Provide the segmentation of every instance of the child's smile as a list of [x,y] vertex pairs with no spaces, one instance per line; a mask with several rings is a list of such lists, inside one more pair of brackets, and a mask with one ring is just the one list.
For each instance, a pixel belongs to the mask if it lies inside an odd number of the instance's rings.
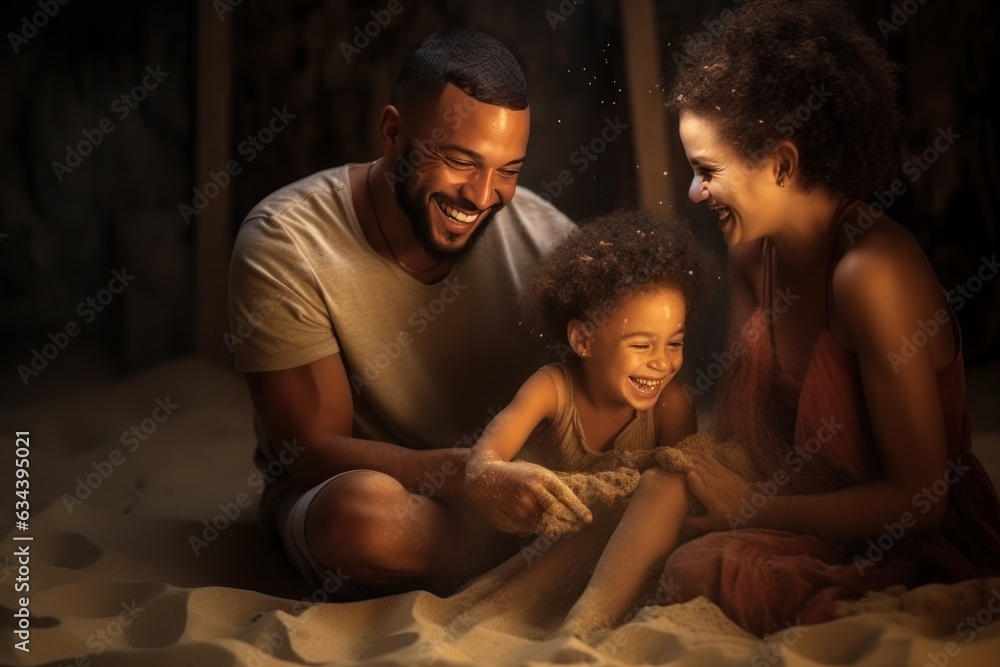
[[683,296],[675,289],[658,287],[626,298],[609,317],[592,328],[592,335],[584,341],[582,358],[584,390],[596,408],[612,409],[626,407],[636,410],[644,410],[652,408],[663,389],[679,370],[683,360],[683,338],[686,307]]
[[658,395],[659,391],[665,383],[663,378],[655,379],[647,378],[629,377],[637,393],[644,397],[654,396]]

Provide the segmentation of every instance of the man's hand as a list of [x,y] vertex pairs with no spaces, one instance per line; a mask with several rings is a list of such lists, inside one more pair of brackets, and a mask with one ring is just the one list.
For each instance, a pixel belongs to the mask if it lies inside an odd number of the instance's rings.
[[466,468],[465,488],[470,499],[477,504],[488,522],[499,531],[526,536],[537,533],[554,536],[578,531],[592,520],[592,513],[555,474],[541,466],[523,461],[510,462],[475,459]]

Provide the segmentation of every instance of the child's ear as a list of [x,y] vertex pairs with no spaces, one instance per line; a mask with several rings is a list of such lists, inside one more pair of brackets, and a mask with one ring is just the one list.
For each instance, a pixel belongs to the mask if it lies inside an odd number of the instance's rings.
[[579,357],[586,357],[590,355],[590,347],[592,336],[592,331],[588,326],[578,319],[571,319],[567,325],[567,336],[570,346]]

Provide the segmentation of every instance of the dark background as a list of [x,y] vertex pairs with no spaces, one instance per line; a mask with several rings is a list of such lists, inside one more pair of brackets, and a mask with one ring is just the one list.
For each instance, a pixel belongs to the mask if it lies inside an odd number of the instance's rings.
[[[24,20],[41,11],[38,0],[5,2],[0,19],[6,38],[0,48],[0,279],[0,399],[10,405],[68,391],[84,383],[120,377],[196,351],[196,230],[203,213],[186,223],[180,211],[207,182],[196,170],[198,80],[207,68],[198,40],[198,6],[193,2],[40,1],[59,11],[14,51],[10,34],[24,34]],[[425,34],[445,27],[464,26],[485,30],[505,43],[522,63],[530,85],[533,124],[528,160],[519,183],[541,193],[566,168],[576,176],[554,203],[578,221],[614,208],[638,204],[633,130],[627,131],[581,174],[571,162],[572,153],[599,134],[607,118],[630,122],[620,3],[607,0],[562,0],[564,20],[554,23],[546,11],[560,12],[559,0],[494,2],[446,0],[400,0],[403,10],[348,62],[342,47],[389,2],[217,0],[210,18],[229,31],[230,95],[212,92],[201,102],[218,105],[231,123],[225,142],[242,169],[229,183],[228,243],[246,212],[272,190],[322,168],[378,157],[375,124],[404,56]],[[903,2],[850,2],[863,25],[905,68],[900,102],[907,117],[896,146],[900,163],[931,145],[940,128],[951,126],[962,136],[889,211],[919,239],[946,290],[966,281],[996,249],[1000,166],[993,90],[998,82],[997,8],[986,0]],[[1000,355],[1000,280],[991,280],[960,312],[967,366],[975,366]],[[658,2],[657,11],[660,70],[669,86],[682,36],[702,30],[733,2]],[[723,248],[712,214],[685,199],[690,173],[676,135],[676,120],[664,117],[670,143],[667,178],[675,211],[691,221],[701,241],[723,259]],[[25,386],[17,368],[73,320],[82,331]],[[690,347],[685,372],[704,366],[721,346],[721,294],[702,335]],[[106,287],[114,269],[124,268],[137,278],[88,323],[76,307]],[[52,166],[108,117],[115,125],[72,172],[58,177]],[[283,108],[296,117],[250,162],[238,147]],[[170,74],[122,119],[111,102],[140,83],[148,65]],[[877,22],[917,10],[884,38]]]

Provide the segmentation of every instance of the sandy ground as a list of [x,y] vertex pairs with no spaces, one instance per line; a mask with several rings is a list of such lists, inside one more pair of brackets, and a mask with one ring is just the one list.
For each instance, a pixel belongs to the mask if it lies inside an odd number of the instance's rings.
[[[623,627],[581,640],[550,637],[554,620],[567,609],[577,553],[569,548],[548,550],[527,567],[522,553],[446,600],[420,592],[355,603],[326,603],[324,591],[304,585],[276,548],[256,540],[254,523],[260,487],[251,460],[250,404],[241,378],[191,359],[165,365],[129,380],[58,392],[0,412],[4,504],[13,505],[14,432],[30,430],[30,516],[28,530],[16,530],[6,509],[0,524],[0,626],[3,630],[0,664],[49,665],[223,666],[361,664],[411,667],[432,665],[668,664],[685,665],[997,665],[1000,651],[1000,579],[886,592],[844,606],[842,619],[806,628],[793,628],[760,641],[739,630],[705,599],[666,607],[651,607]],[[1000,479],[999,364],[970,371],[970,407],[977,421],[973,448],[995,480]],[[30,596],[30,653],[16,649],[20,597]],[[27,575],[15,555],[27,545],[30,555]],[[142,436],[127,437],[134,425]]]

